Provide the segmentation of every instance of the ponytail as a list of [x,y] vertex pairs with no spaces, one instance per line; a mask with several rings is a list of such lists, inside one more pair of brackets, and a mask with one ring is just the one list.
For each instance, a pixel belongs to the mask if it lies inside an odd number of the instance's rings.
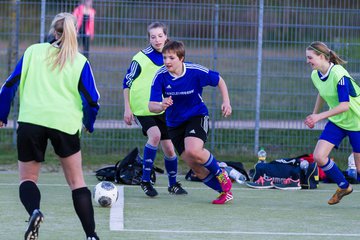
[[324,55],[326,59],[330,62],[335,63],[333,64],[343,65],[347,63],[348,62],[342,59],[333,51],[329,48],[327,46],[325,43],[318,41],[314,41],[316,42],[312,42],[307,48],[307,50],[312,50],[314,51],[316,55]]
[[334,63],[335,64],[343,65],[347,63],[348,62],[344,60],[339,57],[334,51],[330,50],[329,53],[329,58],[330,62]]
[[54,69],[58,66],[62,69],[68,61],[73,62],[78,52],[78,47],[76,25],[76,18],[72,14],[68,13],[58,13],[55,17],[51,25],[51,29],[50,29],[49,33],[55,36],[56,41],[52,45],[60,49],[50,56],[50,64],[52,65],[52,69]]

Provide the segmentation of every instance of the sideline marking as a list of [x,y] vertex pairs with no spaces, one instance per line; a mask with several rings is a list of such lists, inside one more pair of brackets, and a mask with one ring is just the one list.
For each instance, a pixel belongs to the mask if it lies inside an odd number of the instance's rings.
[[130,229],[125,229],[122,231],[127,232],[139,232],[160,233],[177,233],[198,234],[233,234],[254,235],[267,235],[294,236],[324,236],[335,237],[339,236],[344,237],[360,237],[360,233],[317,233],[285,232],[259,232],[237,231],[204,231],[198,230],[200,231],[186,230],[152,230]]
[[120,231],[124,230],[124,186],[117,186],[118,190],[118,198],[115,204],[111,207],[110,212],[110,222],[109,220],[110,230],[113,231]]
[[[319,189],[319,188],[311,190],[297,190],[295,191],[306,192],[334,192],[335,188],[335,183],[334,185],[334,189]],[[259,189],[255,189],[242,186],[238,187],[232,188],[232,191],[259,191]],[[65,184],[44,183],[39,183],[36,185],[41,186],[69,187],[69,185]],[[199,190],[208,190],[211,188],[205,187],[186,187],[186,189]],[[19,186],[19,183],[6,183],[2,182],[1,184],[0,182],[0,186]],[[126,185],[127,188],[137,188],[140,186],[136,185]],[[163,186],[157,186],[157,188],[162,189],[166,189],[169,187]],[[360,191],[360,190],[354,189],[353,188],[353,193],[359,193]],[[88,187],[93,187],[97,184],[89,184]],[[122,187],[126,186],[115,184],[118,188]],[[270,191],[275,189],[265,189],[261,191]]]

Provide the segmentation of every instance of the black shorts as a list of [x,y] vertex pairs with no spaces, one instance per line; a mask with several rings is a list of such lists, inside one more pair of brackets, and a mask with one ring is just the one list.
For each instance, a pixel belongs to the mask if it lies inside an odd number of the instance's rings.
[[207,140],[207,139],[209,128],[209,117],[207,116],[195,116],[180,125],[176,127],[169,127],[168,129],[170,137],[175,148],[179,155],[181,155],[185,149],[185,145],[184,141],[186,137],[196,137],[204,141],[204,144]]
[[17,131],[17,140],[18,160],[24,162],[30,161],[34,160],[38,162],[43,162],[47,146],[48,140],[50,140],[55,152],[59,157],[64,158],[68,157],[80,151],[80,138],[78,132],[73,135],[68,134],[55,129],[53,129],[33,124],[20,122]]
[[170,139],[166,125],[165,114],[160,114],[162,115],[144,116],[135,116],[135,120],[138,125],[142,128],[142,133],[143,131],[144,136],[147,136],[147,131],[152,127],[157,126],[159,129],[161,133],[161,140],[166,140]]

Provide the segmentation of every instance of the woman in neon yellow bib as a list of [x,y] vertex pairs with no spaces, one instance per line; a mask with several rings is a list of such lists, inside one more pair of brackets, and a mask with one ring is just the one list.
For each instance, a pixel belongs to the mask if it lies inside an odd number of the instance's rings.
[[164,65],[161,51],[168,40],[167,35],[167,27],[164,23],[158,22],[153,22],[147,28],[149,44],[146,48],[138,52],[133,58],[123,81],[124,109],[124,120],[126,124],[131,125],[133,120],[142,128],[142,132],[148,138],[144,148],[143,161],[143,169],[142,180],[140,184],[142,189],[148,197],[154,197],[158,195],[157,190],[151,185],[150,176],[156,156],[157,150],[159,145],[161,146],[164,154],[164,163],[168,176],[168,193],[176,195],[182,195],[187,194],[186,190],[182,188],[181,183],[177,181],[177,174],[178,160],[172,143],[168,134],[164,112],[158,113],[153,113],[149,111],[148,106],[150,95],[150,90],[153,79],[157,71]]
[[[332,205],[339,203],[343,196],[350,194],[353,190],[351,186],[337,166],[329,157],[331,150],[335,147],[337,148],[344,138],[348,137],[352,146],[358,170],[360,166],[360,88],[343,66],[347,62],[342,59],[322,42],[312,42],[307,48],[306,53],[307,62],[313,69],[311,76],[314,86],[318,89],[318,94],[313,113],[306,117],[305,123],[309,128],[313,128],[316,123],[324,119],[329,119],[318,141],[314,151],[314,159],[324,171],[328,177],[334,181],[339,187],[333,196],[329,199],[328,204]],[[327,111],[320,112],[325,101],[329,107]]]
[[20,102],[17,135],[18,165],[20,180],[19,193],[21,202],[30,216],[28,226],[25,235],[25,239],[37,240],[38,238],[40,224],[45,217],[40,210],[41,194],[37,184],[48,141],[49,140],[59,158],[68,184],[72,192],[73,205],[82,225],[88,240],[99,240],[95,230],[94,212],[92,204],[91,193],[84,180],[82,168],[82,159],[80,147],[80,134],[83,125],[87,132],[94,132],[94,124],[99,108],[98,100],[99,96],[95,83],[90,65],[86,58],[78,52],[76,25],[76,19],[71,13],[58,13],[51,24],[50,35],[54,36],[54,40],[50,43],[35,44],[27,48],[23,56],[17,64],[15,69],[0,90],[0,127],[6,124],[12,101],[18,88]]

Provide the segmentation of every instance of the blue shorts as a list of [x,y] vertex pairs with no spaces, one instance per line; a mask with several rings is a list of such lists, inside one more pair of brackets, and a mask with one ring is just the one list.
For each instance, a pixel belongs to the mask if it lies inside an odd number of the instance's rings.
[[349,141],[352,147],[353,151],[353,152],[360,153],[360,131],[351,131],[343,129],[339,127],[333,123],[329,121],[326,125],[324,129],[319,138],[319,139],[327,141],[335,145],[336,148],[338,148],[342,140],[347,136],[349,137]]

